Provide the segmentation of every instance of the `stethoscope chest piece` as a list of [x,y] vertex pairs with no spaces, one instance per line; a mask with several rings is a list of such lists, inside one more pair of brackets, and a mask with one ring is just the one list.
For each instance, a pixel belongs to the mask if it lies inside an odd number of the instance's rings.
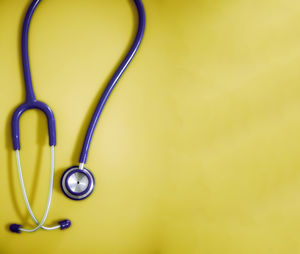
[[95,184],[95,181],[93,175],[87,168],[80,169],[77,165],[66,170],[62,176],[61,181],[61,187],[64,194],[69,198],[73,200],[81,200],[86,198],[93,192]]

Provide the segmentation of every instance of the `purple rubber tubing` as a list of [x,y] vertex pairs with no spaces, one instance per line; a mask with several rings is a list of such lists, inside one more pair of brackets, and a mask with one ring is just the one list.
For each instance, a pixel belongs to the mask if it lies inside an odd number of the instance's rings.
[[105,89],[97,105],[89,125],[82,148],[80,157],[79,162],[82,163],[86,163],[89,149],[92,138],[98,121],[102,111],[112,91],[120,78],[128,66],[135,55],[141,43],[144,34],[145,26],[145,13],[143,5],[141,0],[134,0],[138,11],[139,23],[137,33],[134,41],[129,51],[117,70],[112,77]]
[[[14,150],[20,150],[19,121],[22,114],[29,109],[37,109],[42,111],[46,115],[48,123],[49,141],[50,146],[56,146],[56,131],[54,114],[48,105],[36,99],[32,84],[28,50],[28,37],[30,22],[36,8],[42,0],[33,0],[26,14],[23,26],[22,37],[22,58],[26,96],[26,101],[15,110],[12,119],[12,138]],[[129,51],[107,85],[98,103],[91,120],[85,137],[79,161],[81,163],[86,163],[91,141],[97,124],[102,111],[113,89],[135,55],[141,43],[144,34],[145,26],[145,11],[141,0],[134,0],[138,12],[139,22],[137,33],[134,41]]]
[[26,99],[25,103],[21,104],[15,111],[12,118],[12,136],[13,146],[14,150],[20,150],[19,124],[20,116],[26,111],[30,109],[37,109],[42,111],[46,115],[48,123],[49,141],[50,146],[56,146],[56,135],[55,120],[54,115],[52,111],[49,106],[44,103],[37,100],[36,99],[33,89],[30,70],[28,50],[28,34],[30,23],[33,13],[40,1],[40,0],[32,2],[26,14],[25,19],[23,24],[22,37],[22,61],[24,74],[24,78],[26,93]]

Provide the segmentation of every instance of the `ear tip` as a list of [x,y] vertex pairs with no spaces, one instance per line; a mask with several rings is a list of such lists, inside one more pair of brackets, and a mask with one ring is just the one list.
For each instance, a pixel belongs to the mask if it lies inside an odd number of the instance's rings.
[[9,226],[9,230],[13,233],[17,233],[20,234],[21,232],[20,227],[21,229],[21,225],[17,224],[12,224]]
[[65,220],[63,220],[59,222],[60,228],[62,230],[69,228],[71,225],[71,221],[67,219]]

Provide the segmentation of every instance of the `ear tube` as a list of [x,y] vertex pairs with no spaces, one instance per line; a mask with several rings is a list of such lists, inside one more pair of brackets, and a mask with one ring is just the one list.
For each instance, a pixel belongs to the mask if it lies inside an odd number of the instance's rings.
[[28,199],[26,190],[23,177],[21,165],[20,152],[19,150],[16,150],[16,157],[19,176],[19,178],[23,195],[24,200],[28,211],[31,217],[37,226],[31,229],[27,229],[22,226],[23,225],[17,224],[11,224],[9,228],[11,232],[15,233],[19,233],[24,232],[31,233],[36,231],[40,229],[49,230],[61,229],[62,230],[69,228],[71,225],[71,221],[67,219],[57,222],[59,223],[55,226],[51,226],[51,227],[44,226],[44,224],[47,218],[50,208],[52,196],[53,189],[54,173],[54,146],[51,146],[51,161],[50,180],[48,198],[47,204],[43,217],[41,221],[38,221],[32,209]]

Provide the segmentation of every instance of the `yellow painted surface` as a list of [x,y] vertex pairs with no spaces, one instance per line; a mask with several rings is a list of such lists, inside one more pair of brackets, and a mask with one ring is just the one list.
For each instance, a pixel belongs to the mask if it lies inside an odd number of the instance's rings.
[[[56,170],[54,196],[47,224],[52,224],[61,219],[68,218],[74,222],[70,230],[16,235],[9,233],[7,227],[9,223],[20,223],[28,227],[34,226],[27,213],[21,194],[10,136],[10,120],[13,110],[24,100],[24,94],[20,53],[20,32],[24,13],[31,0],[0,0],[0,156],[1,166],[0,189],[0,253],[57,254],[73,253],[130,254],[300,254],[300,2],[293,0],[185,0],[144,0],[147,16],[146,34],[141,49],[110,98],[94,135],[87,166],[95,175],[97,185],[92,197],[78,203],[67,199],[60,190],[59,181],[64,169],[77,163],[85,131],[96,103],[108,80],[132,41],[136,27],[136,12],[131,0],[43,0],[33,18],[30,33],[30,59],[35,90],[38,98],[51,106],[56,116],[58,139],[56,150]],[[22,161],[26,186],[38,219],[42,216],[48,189],[50,153],[45,119],[41,113],[32,110],[21,118]]]

